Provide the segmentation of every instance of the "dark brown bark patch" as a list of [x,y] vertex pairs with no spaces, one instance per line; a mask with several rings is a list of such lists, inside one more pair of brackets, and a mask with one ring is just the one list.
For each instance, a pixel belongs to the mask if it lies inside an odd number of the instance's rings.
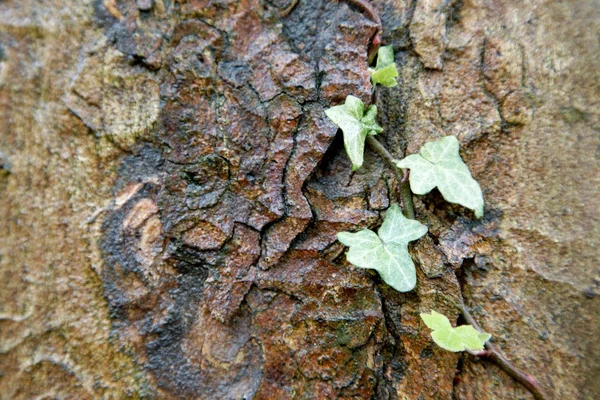
[[[381,303],[366,275],[330,263],[320,254],[335,242],[336,231],[376,223],[379,214],[368,209],[368,188],[377,186],[378,167],[354,177],[323,158],[338,129],[326,119],[323,109],[352,93],[370,99],[365,51],[376,26],[341,3],[317,31],[311,19],[300,18],[314,12],[304,3],[282,24],[268,5],[248,7],[192,2],[167,12],[162,22],[154,8],[142,19],[138,8],[121,5],[122,19],[105,22],[111,44],[130,57],[130,62],[154,71],[151,76],[160,86],[160,109],[156,119],[130,148],[133,153],[122,160],[115,192],[118,199],[104,221],[102,247],[107,265],[102,276],[116,334],[147,372],[151,386],[165,397],[246,398],[351,396],[370,397],[376,388],[381,363],[374,358],[383,333]],[[336,161],[347,164],[338,144],[334,145]],[[170,12],[186,16],[170,27]],[[304,32],[304,46],[292,32]],[[384,200],[372,198],[379,209]],[[317,6],[333,8],[329,2]]]

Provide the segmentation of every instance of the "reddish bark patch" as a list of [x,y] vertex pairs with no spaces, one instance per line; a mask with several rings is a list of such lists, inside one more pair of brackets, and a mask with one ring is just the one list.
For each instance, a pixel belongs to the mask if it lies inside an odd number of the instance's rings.
[[[332,264],[320,253],[333,244],[335,230],[376,223],[379,214],[367,208],[367,188],[376,187],[381,171],[373,170],[357,176],[349,186],[347,171],[336,167],[342,153],[338,143],[328,152],[337,130],[324,114],[325,103],[337,102],[351,92],[368,100],[367,43],[376,27],[364,17],[341,4],[335,18],[313,33],[313,49],[300,51],[282,32],[280,22],[267,10],[252,6],[189,2],[181,10],[167,9],[167,21],[182,11],[185,18],[170,30],[158,17],[159,9],[143,7],[150,22],[132,18],[141,10],[120,4],[123,19],[113,22],[115,44],[147,63],[153,53],[135,43],[136,31],[162,32],[166,39],[160,43],[160,114],[154,127],[123,160],[115,189],[117,206],[105,217],[102,246],[106,263],[103,278],[116,332],[147,372],[151,389],[165,397],[243,398],[344,397],[372,397],[382,365],[375,357],[383,332],[381,303],[366,273]],[[309,20],[284,21],[288,30],[308,28]],[[293,13],[310,13],[304,4]],[[336,160],[322,158],[326,153]]]

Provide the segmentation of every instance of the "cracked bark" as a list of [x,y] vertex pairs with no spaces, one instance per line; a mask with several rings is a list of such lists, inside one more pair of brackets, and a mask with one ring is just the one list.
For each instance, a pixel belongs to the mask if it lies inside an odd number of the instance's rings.
[[433,309],[458,319],[462,285],[476,318],[515,365],[533,374],[554,398],[593,398],[598,396],[598,290],[598,206],[594,201],[597,182],[598,72],[593,62],[597,56],[598,9],[592,1],[535,6],[515,1],[434,2],[375,0],[370,3],[382,16],[383,40],[395,47],[400,86],[378,89],[377,103],[386,147],[394,155],[415,153],[423,143],[451,133],[460,138],[463,157],[484,189],[486,216],[478,222],[465,209],[445,203],[437,193],[413,198],[417,215],[429,228],[429,235],[410,249],[418,265],[418,288],[409,294],[395,293],[374,274],[346,264],[335,232],[377,227],[386,208],[394,202],[398,176],[368,150],[364,168],[353,174],[336,130],[322,111],[352,94],[369,103],[371,94],[367,63],[370,41],[380,30],[357,1],[132,1],[4,2],[0,5],[0,222],[0,389],[1,398],[65,397],[78,398],[260,398],[497,399],[527,398],[530,394],[497,367],[465,357],[457,374],[458,356],[435,348],[417,314]]

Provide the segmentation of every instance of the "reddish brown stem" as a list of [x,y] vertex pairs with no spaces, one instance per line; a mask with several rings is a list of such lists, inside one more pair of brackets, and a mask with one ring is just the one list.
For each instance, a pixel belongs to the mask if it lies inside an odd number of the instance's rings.
[[[510,376],[530,391],[535,398],[539,400],[546,400],[550,398],[548,396],[543,390],[537,382],[534,377],[520,370],[504,357],[494,345],[488,342],[485,345],[486,350],[471,353],[483,359],[489,360],[498,366]],[[466,306],[462,303],[462,313],[467,322],[473,326],[476,329],[482,332],[481,328],[471,315]]]
[[[344,0],[348,3],[358,8],[370,19],[377,24],[377,29],[375,33],[372,37],[369,43],[368,54],[368,63],[371,64],[377,55],[378,50],[382,43],[381,35],[383,30],[381,20],[377,11],[367,0]],[[288,7],[279,13],[279,17],[282,18],[287,17],[293,10],[299,2],[299,0],[293,0]]]
[[372,150],[376,152],[382,159],[392,170],[395,176],[399,186],[400,197],[402,202],[405,216],[410,219],[415,219],[415,213],[412,198],[412,194],[410,190],[409,183],[404,179],[407,173],[398,168],[392,156],[384,146],[374,136],[370,135],[366,137],[366,142]]
[[369,2],[368,0],[345,0],[350,4],[355,6],[360,9],[365,14],[374,22],[378,25],[380,32],[382,28],[381,20],[378,13]]
[[284,18],[288,16],[293,10],[296,6],[298,4],[299,0],[292,0],[292,1],[288,7],[279,13],[279,17],[282,18]]
[[381,35],[383,31],[381,20],[377,11],[369,2],[368,0],[344,0],[348,3],[358,8],[370,19],[377,24],[377,29],[375,33],[370,41],[368,52],[368,63],[371,64],[375,58],[377,54],[379,48],[382,43],[382,39]]
[[412,194],[410,190],[409,183],[404,179],[406,176],[406,172],[399,169],[396,165],[393,157],[383,145],[373,136],[369,135],[366,139],[366,142],[372,150],[376,152],[391,169],[395,176],[399,186],[400,196],[403,206],[405,216],[410,219],[415,219],[415,213],[412,198]]
[[[470,352],[483,359],[486,359],[496,364],[510,376],[531,392],[536,399],[541,400],[545,400],[549,399],[537,382],[533,376],[525,373],[517,368],[511,363],[497,350],[495,346],[488,342],[485,346],[486,350],[476,353]],[[401,195],[404,205],[405,212],[408,218],[414,219],[414,211],[412,201],[412,194],[408,185],[408,172],[404,170],[404,175],[396,165],[391,155],[383,145],[372,136],[367,136],[367,144],[392,168],[401,188]],[[367,0],[345,0],[349,3],[357,7],[373,21],[377,24],[378,28],[369,45],[368,62],[372,63],[381,44],[382,25],[381,20],[377,12]],[[480,331],[481,329],[463,303],[462,306],[462,311],[465,318],[470,324]]]

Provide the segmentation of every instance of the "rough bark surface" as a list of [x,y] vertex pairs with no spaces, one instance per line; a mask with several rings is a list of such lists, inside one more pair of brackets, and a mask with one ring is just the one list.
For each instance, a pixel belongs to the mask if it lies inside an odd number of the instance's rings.
[[600,397],[599,205],[599,13],[596,1],[373,0],[383,20],[384,41],[395,46],[400,86],[377,89],[381,138],[393,154],[416,152],[423,143],[452,133],[460,139],[463,157],[484,190],[486,216],[478,221],[465,209],[445,203],[438,192],[415,198],[417,218],[429,226],[429,234],[412,248],[420,279],[415,291],[405,294],[394,292],[373,273],[347,265],[335,232],[377,226],[386,208],[395,201],[396,181],[379,159],[367,150],[365,167],[353,174],[339,136],[322,111],[352,94],[370,103],[371,89],[365,56],[377,26],[348,1],[302,0],[290,10],[291,0],[130,0],[62,1],[6,0],[0,8],[0,398],[190,398],[213,399],[360,398],[393,399],[524,399],[532,396],[495,366],[436,348],[418,314],[433,309],[457,319],[461,297],[511,361],[534,375],[555,399],[590,399]]

